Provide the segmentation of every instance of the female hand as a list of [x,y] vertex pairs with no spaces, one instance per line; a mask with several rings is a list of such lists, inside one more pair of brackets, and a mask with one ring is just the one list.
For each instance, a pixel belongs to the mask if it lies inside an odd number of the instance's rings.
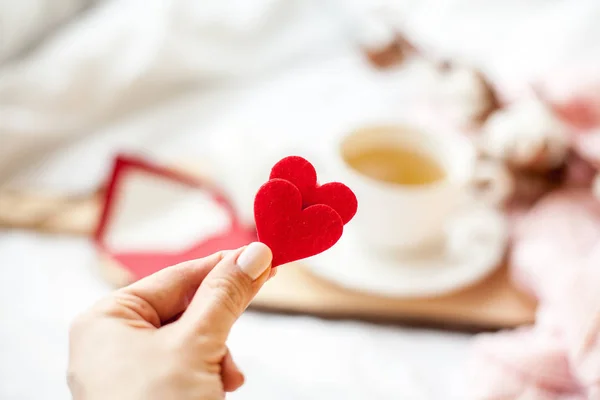
[[240,249],[217,253],[205,258],[191,261],[170,267],[113,293],[76,319],[71,328],[68,384],[75,400],[117,399],[128,400],[176,399],[211,400],[224,398],[224,392],[237,390],[245,379],[233,361],[226,346],[227,337],[232,326],[270,275],[272,255],[270,249],[262,243],[253,243]]

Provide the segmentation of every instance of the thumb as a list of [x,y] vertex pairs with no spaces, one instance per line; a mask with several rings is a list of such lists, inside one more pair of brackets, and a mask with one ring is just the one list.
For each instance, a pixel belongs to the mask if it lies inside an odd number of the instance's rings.
[[206,277],[200,286],[191,303],[180,319],[179,324],[192,328],[224,343],[233,325],[247,307],[258,291],[266,281],[269,275],[272,258],[271,250],[264,244],[257,241],[247,246],[229,253],[218,263]]

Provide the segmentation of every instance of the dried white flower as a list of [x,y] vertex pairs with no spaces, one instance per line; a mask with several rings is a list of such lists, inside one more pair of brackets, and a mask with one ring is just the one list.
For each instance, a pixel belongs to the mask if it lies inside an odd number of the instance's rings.
[[496,108],[496,100],[494,95],[483,76],[473,69],[457,66],[450,66],[442,71],[442,76],[439,82],[438,93],[445,109],[449,113],[451,118],[461,125],[468,126],[481,122],[492,110]]
[[566,127],[550,110],[546,105],[536,98],[527,98],[492,114],[484,126],[479,141],[480,150],[492,158],[504,161],[511,166],[520,169],[529,169],[539,171],[546,171],[560,166],[565,160],[569,146]]

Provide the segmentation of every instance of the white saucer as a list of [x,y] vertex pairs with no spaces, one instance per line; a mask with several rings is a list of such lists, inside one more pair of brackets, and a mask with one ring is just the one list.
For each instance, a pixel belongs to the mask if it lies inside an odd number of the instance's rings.
[[305,265],[316,275],[347,288],[381,295],[401,297],[419,297],[445,294],[468,286],[484,278],[499,266],[506,250],[508,235],[506,220],[500,211],[486,206],[477,205],[457,214],[449,224],[442,244],[420,254],[396,256],[378,254],[363,247],[350,223],[345,229],[344,234],[338,243],[326,252],[306,260]]

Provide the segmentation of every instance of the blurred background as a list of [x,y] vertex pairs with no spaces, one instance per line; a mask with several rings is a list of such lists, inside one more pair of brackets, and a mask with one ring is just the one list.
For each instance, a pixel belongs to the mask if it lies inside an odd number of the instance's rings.
[[[415,300],[416,310],[426,309],[431,329],[406,325],[401,311],[392,317],[402,324],[373,324],[348,318],[320,319],[309,312],[296,316],[248,311],[232,334],[230,347],[246,377],[246,385],[231,399],[525,399],[600,399],[600,359],[597,344],[600,297],[596,244],[600,238],[597,167],[600,156],[600,3],[595,0],[485,0],[232,0],[212,1],[172,0],[0,0],[0,343],[0,399],[68,399],[65,378],[68,327],[72,318],[114,287],[98,270],[98,250],[91,239],[104,203],[105,185],[118,154],[128,153],[162,165],[207,171],[230,192],[245,186],[233,199],[242,218],[251,218],[251,196],[277,157],[298,153],[325,162],[323,150],[343,126],[376,116],[409,116],[418,107],[435,123],[469,137],[478,152],[475,185],[510,224],[510,248],[501,281],[539,303],[537,318],[532,309],[513,318],[513,299],[494,303],[488,286],[471,296]],[[474,305],[480,315],[494,315],[493,329],[526,325],[513,332],[475,334],[490,327],[481,325],[473,332],[438,330],[436,312],[447,309],[452,317],[455,304],[462,310]],[[392,304],[404,310],[409,302]]]

